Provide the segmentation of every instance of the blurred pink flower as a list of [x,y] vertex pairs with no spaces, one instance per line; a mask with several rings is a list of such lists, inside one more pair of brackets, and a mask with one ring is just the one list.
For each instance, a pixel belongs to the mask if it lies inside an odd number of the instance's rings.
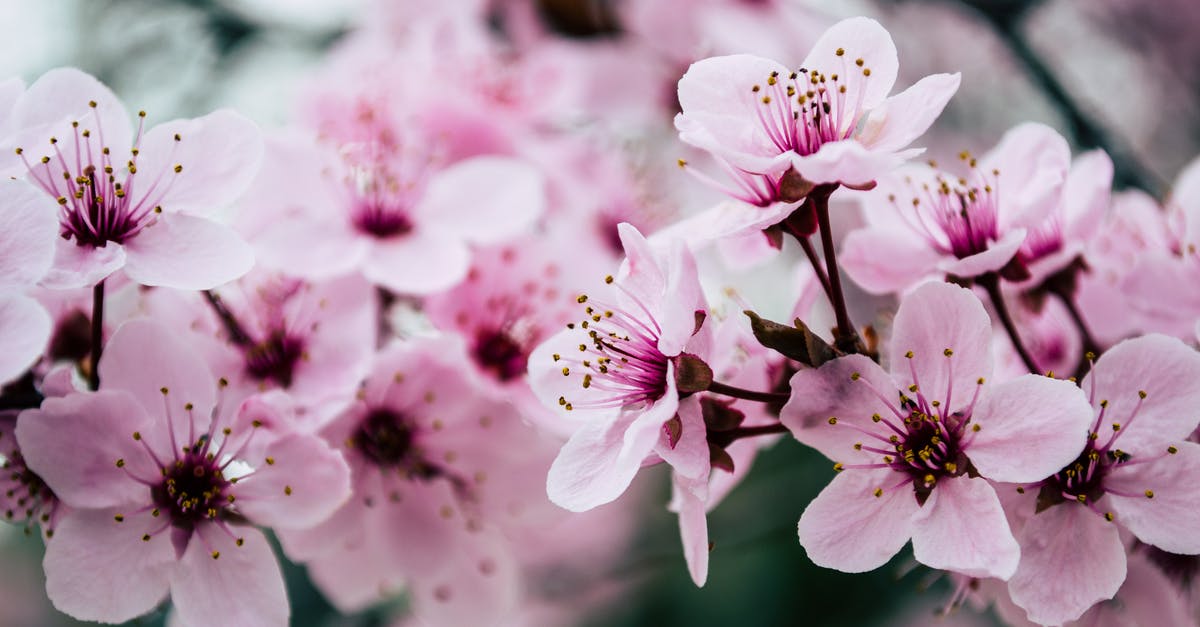
[[496,244],[524,233],[539,217],[545,204],[541,174],[525,162],[506,157],[484,156],[467,159],[443,169],[427,137],[412,137],[409,144],[382,137],[373,137],[358,144],[338,145],[339,157],[331,159],[330,148],[299,139],[278,138],[268,143],[269,161],[247,198],[269,218],[248,228],[263,265],[306,278],[320,280],[359,270],[373,283],[399,293],[426,294],[448,289],[466,277],[470,261],[469,244]]
[[306,531],[281,530],[280,538],[289,557],[306,563],[317,586],[344,612],[359,610],[409,586],[417,614],[438,625],[480,624],[504,615],[516,603],[516,574],[512,556],[498,529],[523,524],[551,508],[539,488],[552,451],[506,402],[475,388],[462,370],[459,347],[449,338],[425,338],[392,345],[379,354],[358,399],[321,431],[324,438],[344,452],[353,474],[354,496],[325,523]]
[[991,328],[986,311],[969,289],[932,282],[918,288],[902,302],[894,322],[890,374],[865,356],[850,355],[795,374],[791,381],[792,397],[780,417],[798,439],[837,461],[838,476],[808,505],[799,522],[799,538],[813,563],[847,572],[869,571],[886,563],[911,537],[916,560],[929,566],[975,576],[1008,579],[1016,571],[1020,552],[990,481],[1039,481],[1078,455],[1083,445],[1078,439],[1091,417],[1086,398],[1074,384],[1029,374],[995,386],[986,383],[992,373]]
[[940,171],[931,166],[909,166],[880,181],[880,185],[864,197],[864,214],[870,226],[847,235],[839,260],[853,280],[871,293],[901,292],[926,278],[948,275],[970,278],[997,271],[1017,281],[1030,277],[1024,265],[1011,265],[1024,244],[1029,229],[1042,228],[1051,213],[1057,211],[1070,164],[1070,150],[1065,140],[1051,128],[1028,122],[1011,129],[991,152],[978,160],[964,152],[960,155],[970,168],[965,178]]
[[[858,16],[834,24],[819,38],[797,72],[769,59],[747,55],[716,57],[694,63],[678,84],[682,112],[674,119],[682,140],[713,154],[735,183],[732,188],[700,174],[701,179],[746,203],[766,208],[781,200],[798,201],[780,188],[791,183],[783,176],[790,169],[810,183],[866,186],[921,150],[903,150],[932,124],[959,85],[959,75],[940,74],[926,77],[904,92],[888,98],[897,76],[897,52],[889,34],[876,21]],[[771,211],[785,217],[786,211],[777,206]]]
[[244,275],[254,261],[250,250],[231,230],[208,218],[239,195],[254,176],[262,154],[260,133],[253,123],[233,111],[222,110],[197,119],[166,122],[143,133],[145,113],[140,111],[137,132],[132,131],[125,108],[109,89],[89,75],[70,67],[48,71],[15,101],[12,117],[13,135],[9,141],[24,162],[29,180],[58,202],[60,231],[53,267],[42,283],[50,287],[65,288],[92,286],[122,267],[128,276],[140,284],[203,290]]
[[245,522],[288,528],[311,526],[328,517],[349,495],[349,472],[342,458],[317,437],[293,432],[288,419],[266,402],[249,401],[236,410],[222,405],[220,384],[199,360],[188,356],[192,348],[155,322],[129,321],[114,334],[100,363],[102,390],[47,399],[40,408],[22,412],[16,431],[26,461],[71,509],[61,520],[45,556],[47,592],[58,609],[79,619],[112,622],[126,621],[154,609],[169,592],[181,619],[189,625],[211,620],[224,624],[286,624],[289,611],[279,568],[264,535]]
[[1200,444],[1186,441],[1200,422],[1195,409],[1200,403],[1200,354],[1177,340],[1158,334],[1125,341],[1107,351],[1081,383],[1094,408],[1094,419],[1086,430],[1063,430],[1084,447],[1076,459],[1049,478],[1020,488],[1037,496],[1037,513],[1027,520],[1017,536],[1022,548],[1022,562],[1008,585],[1014,602],[1029,612],[1030,620],[1051,624],[1074,620],[1098,601],[1111,598],[1126,578],[1126,553],[1118,531],[1123,527],[1143,542],[1173,553],[1200,555],[1200,512],[1194,505],[1200,498]]
[[[575,419],[579,425],[552,465],[546,486],[552,502],[572,511],[584,511],[615,499],[623,493],[648,455],[656,453],[678,470],[684,464],[696,471],[709,460],[702,424],[681,427],[687,438],[671,442],[664,428],[680,407],[675,360],[686,350],[698,328],[697,312],[705,311],[694,259],[681,241],[674,240],[656,249],[631,225],[621,224],[620,233],[627,256],[617,279],[605,279],[612,287],[612,301],[599,302],[583,295],[577,298],[586,308],[587,318],[548,338],[532,352],[529,361],[529,381],[540,401],[563,412],[563,418]],[[698,411],[685,413],[681,418],[699,419]],[[700,437],[689,437],[698,428]]]

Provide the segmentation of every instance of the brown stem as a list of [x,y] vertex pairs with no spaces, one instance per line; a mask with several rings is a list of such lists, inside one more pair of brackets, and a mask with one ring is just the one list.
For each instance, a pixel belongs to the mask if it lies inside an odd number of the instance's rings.
[[834,187],[815,190],[810,197],[813,201],[818,221],[830,290],[830,300],[835,314],[837,325],[837,337],[834,344],[842,351],[848,353],[859,352],[858,348],[862,343],[849,316],[841,284],[839,268],[837,264],[835,243],[833,239],[832,228],[829,217],[828,201]]
[[827,297],[832,301],[832,291],[829,278],[824,267],[821,263],[811,242],[808,237],[792,233],[797,240],[810,262],[819,281]]
[[1052,292],[1063,304],[1081,336],[1083,352],[1077,365],[1074,375],[1077,379],[1081,378],[1086,372],[1090,364],[1101,351],[1100,345],[1095,339],[1077,306],[1072,295],[1060,290],[1052,290]]
[[103,329],[105,289],[103,279],[93,287],[93,297],[91,321],[91,340],[88,379],[88,386],[90,390],[95,391],[99,389],[100,381],[98,367],[103,348]]
[[226,330],[232,343],[239,346],[246,346],[252,343],[250,338],[233,315],[221,300],[219,296],[210,290],[205,290],[203,293],[208,303],[222,323]]
[[1032,357],[1022,342],[1015,324],[1011,317],[1000,289],[999,280],[999,275],[993,272],[980,276],[976,282],[985,289],[992,303],[997,315],[1005,329],[1012,343],[1026,367],[1033,375],[1041,373]]
[[790,398],[790,394],[775,392],[763,392],[748,390],[714,381],[706,388],[707,392],[723,395],[745,400],[768,403],[787,402]]

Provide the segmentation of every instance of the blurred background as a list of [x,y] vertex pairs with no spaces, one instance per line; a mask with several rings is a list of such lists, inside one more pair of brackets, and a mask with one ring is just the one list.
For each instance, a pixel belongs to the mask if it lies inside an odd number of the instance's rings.
[[[0,43],[0,77],[21,76],[29,83],[52,66],[77,65],[111,86],[133,110],[143,108],[160,120],[233,106],[271,130],[294,121],[305,90],[328,74],[329,60],[363,36],[410,37],[429,13],[460,12],[480,21],[524,62],[554,65],[560,58],[586,59],[597,70],[548,96],[546,120],[565,136],[596,137],[643,173],[644,194],[673,216],[705,209],[713,199],[670,165],[685,151],[671,129],[674,84],[690,62],[716,53],[757,52],[796,65],[822,30],[841,16],[871,15],[892,32],[901,56],[897,90],[932,72],[963,72],[962,88],[922,144],[944,158],[963,149],[984,152],[1011,126],[1022,121],[1042,121],[1061,131],[1077,150],[1104,147],[1116,163],[1116,187],[1139,187],[1162,199],[1181,166],[1200,151],[1200,4],[1193,0],[850,0],[834,3],[798,0],[230,0],[0,0],[0,22],[8,27]],[[813,567],[796,541],[795,526],[802,509],[833,474],[827,461],[789,439],[763,453],[746,481],[710,516],[711,576],[705,588],[696,590],[684,568],[675,517],[662,506],[670,497],[665,473],[642,473],[633,492],[612,508],[606,541],[626,548],[618,556],[577,572],[546,572],[540,598],[574,595],[592,585],[609,591],[576,613],[526,617],[527,624],[644,625],[859,625],[994,624],[963,610],[938,618],[952,587],[903,555],[875,573],[852,576]],[[0,626],[74,625],[49,609],[39,566],[41,541],[18,528],[0,527]],[[403,601],[357,616],[339,616],[307,582],[302,568],[288,567],[294,626],[390,625],[403,617]],[[789,299],[764,281],[763,311],[787,309]],[[582,552],[600,540],[585,532],[572,538]],[[133,623],[158,626],[167,620],[160,613]],[[395,72],[405,72],[405,59],[396,59]]]

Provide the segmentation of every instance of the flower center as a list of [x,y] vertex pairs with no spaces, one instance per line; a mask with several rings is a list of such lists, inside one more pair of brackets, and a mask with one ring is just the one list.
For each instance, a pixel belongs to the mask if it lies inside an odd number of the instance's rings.
[[364,199],[359,201],[352,215],[352,224],[361,232],[382,239],[403,235],[412,231],[413,224],[406,211],[402,207],[391,206],[384,202],[377,200],[368,200]]
[[941,478],[957,476],[966,472],[969,463],[961,445],[961,436],[967,421],[959,414],[953,414],[942,420],[936,415],[931,415],[914,408],[903,422],[906,436],[895,436],[896,457],[890,462],[893,469],[910,475],[919,502],[923,504]]
[[905,179],[913,195],[908,204],[898,199],[894,194],[888,196],[888,200],[896,209],[898,214],[908,221],[912,230],[922,235],[933,248],[961,259],[983,252],[999,238],[998,217],[998,196],[995,183],[999,170],[992,170],[990,177],[975,170],[976,160],[965,152],[960,155],[971,166],[974,185],[963,178],[952,180],[938,173],[932,183],[926,182],[918,184],[910,178]]
[[[580,408],[621,407],[656,401],[664,396],[668,387],[667,375],[669,358],[658,349],[659,327],[647,313],[647,322],[618,308],[598,304],[585,306],[587,317],[579,323],[568,324],[568,328],[587,332],[578,348],[579,356],[553,354],[554,362],[563,362],[562,373],[565,377],[582,374],[580,384],[583,389],[589,389],[601,393],[586,401],[573,402],[563,396],[558,399],[560,405],[569,410]],[[589,296],[581,295],[577,301],[582,304],[588,303]],[[612,277],[606,277],[606,282],[612,283]]]
[[[138,128],[128,160],[122,165],[115,161],[110,147],[106,145],[99,117],[93,114],[94,129],[79,121],[72,122],[72,134],[62,142],[56,137],[49,138],[50,152],[34,163],[28,159],[23,148],[17,147],[16,152],[24,161],[32,182],[56,199],[60,207],[59,217],[61,237],[87,247],[104,247],[110,242],[122,244],[153,223],[153,215],[163,211],[159,203],[175,178],[184,169],[178,164],[164,172],[154,174],[155,178],[142,189],[144,178],[137,179],[139,146],[142,137],[145,112],[140,111]],[[98,105],[92,101],[87,104],[94,111]],[[174,136],[176,147],[182,138],[178,134]]]
[[245,353],[246,359],[246,371],[254,378],[261,381],[272,380],[282,387],[290,387],[293,381],[295,367],[304,354],[304,342],[302,338],[293,336],[282,330],[272,330],[263,341],[248,346]]
[[416,441],[416,433],[411,420],[403,414],[384,408],[378,408],[370,411],[351,439],[352,447],[361,453],[368,461],[382,468],[403,470],[412,478],[429,479],[440,475],[441,471],[435,466],[425,461],[422,457]]
[[152,497],[159,511],[169,514],[172,525],[190,530],[201,522],[218,518],[228,505],[226,491],[232,483],[225,476],[221,465],[206,445],[206,439],[201,438],[180,457],[163,469],[164,474],[161,482],[152,489]]
[[507,382],[519,378],[525,374],[528,352],[526,346],[504,329],[499,330],[482,330],[477,334],[472,351],[472,355],[482,368],[492,373],[501,381]]
[[[785,77],[778,72],[770,72],[765,85],[756,84],[751,87],[751,97],[756,99],[755,111],[762,128],[775,147],[782,152],[792,151],[803,156],[816,153],[824,144],[844,140],[852,136],[861,115],[861,103],[849,102],[846,97],[847,90],[843,77],[836,73],[827,74],[814,69],[801,68]],[[864,78],[870,78],[870,69],[863,67],[864,62],[861,58],[855,60],[856,68],[850,71],[862,71]]]

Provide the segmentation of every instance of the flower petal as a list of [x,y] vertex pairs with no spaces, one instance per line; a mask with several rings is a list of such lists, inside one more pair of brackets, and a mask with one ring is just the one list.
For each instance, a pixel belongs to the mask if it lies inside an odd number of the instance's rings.
[[1017,569],[1021,551],[1011,532],[999,499],[995,491],[986,480],[962,476],[942,479],[937,484],[916,519],[912,539],[915,559],[929,567],[957,572],[974,577],[993,577],[1008,580]]
[[178,565],[170,578],[172,600],[181,620],[188,625],[236,625],[287,626],[290,612],[281,572],[270,546],[261,532],[252,528],[236,527],[237,540],[215,526],[202,524],[196,528]]
[[959,259],[948,259],[938,265],[938,269],[947,274],[959,277],[972,278],[1001,269],[1012,260],[1026,239],[1027,233],[1026,229],[1013,229],[1003,234],[1000,239],[989,244],[987,250]]
[[[1094,405],[1106,401],[1104,432],[1109,423],[1120,424],[1119,449],[1138,455],[1157,455],[1164,452],[1168,446],[1187,438],[1197,427],[1200,417],[1196,409],[1200,404],[1200,354],[1178,340],[1163,335],[1153,334],[1121,342],[1106,351],[1082,382],[1081,388],[1091,396]],[[1144,400],[1139,397],[1145,392]]]
[[422,230],[400,237],[375,241],[369,249],[363,268],[364,275],[373,283],[403,294],[426,294],[451,288],[466,276],[470,266],[470,252],[461,240],[438,231]]
[[[1173,553],[1192,555],[1200,554],[1200,481],[1200,444],[1185,441],[1176,446],[1177,452],[1152,462],[1124,467],[1119,465],[1104,479],[1104,487],[1135,496],[1123,496],[1109,492],[1098,504],[1103,507],[1106,501],[1116,516],[1116,521],[1130,530],[1142,541]],[[1144,496],[1148,489],[1154,498]]]
[[[174,120],[157,125],[146,133],[142,142],[137,164],[139,172],[151,177],[164,176],[165,193],[154,202],[168,212],[181,212],[199,215],[210,215],[237,199],[257,174],[264,150],[261,132],[255,123],[232,110],[222,109],[199,118]],[[178,165],[183,167],[179,174],[172,171]]]
[[54,201],[43,192],[25,182],[17,180],[0,181],[0,250],[5,251],[0,257],[0,289],[32,285],[44,276],[53,263],[58,226]]
[[[828,362],[817,369],[803,368],[796,372],[790,380],[791,397],[780,412],[780,420],[802,444],[813,447],[832,460],[864,462],[870,461],[874,454],[856,449],[855,444],[867,437],[863,432],[878,433],[883,441],[892,433],[885,424],[874,423],[872,417],[877,414],[883,419],[899,425],[899,418],[887,400],[897,397],[897,385],[887,373],[869,358],[859,355],[850,355]],[[829,418],[836,418],[833,425]],[[886,442],[875,442],[887,446]]]
[[1070,150],[1066,140],[1053,129],[1043,124],[1025,123],[1008,130],[994,149],[980,159],[980,172],[990,172],[995,169],[999,170],[997,182],[1000,191],[998,213],[1001,229],[1008,227],[1034,227],[1041,223],[1058,205],[1065,180],[1071,164]]
[[[829,28],[821,35],[801,66],[811,71],[818,71],[828,76],[839,74],[840,84],[847,87],[842,99],[848,103],[860,103],[861,111],[868,111],[882,104],[894,85],[898,70],[898,58],[896,49],[890,34],[875,20],[864,17],[855,17],[840,21]],[[860,68],[857,62],[860,58],[863,62]]]
[[92,287],[125,265],[126,261],[126,252],[123,246],[111,242],[104,247],[78,246],[74,240],[55,238],[54,263],[40,283],[44,287],[59,290]]
[[92,393],[75,393],[59,398],[47,398],[40,408],[24,411],[19,418],[16,435],[27,465],[41,476],[61,500],[72,507],[100,508],[149,503],[150,495],[148,487],[135,479],[152,480],[158,477],[160,469],[133,438],[132,433],[149,427],[149,417],[131,396],[123,392],[103,391]]
[[495,156],[485,156],[464,160],[440,172],[431,180],[417,209],[417,216],[423,221],[446,229],[471,242],[483,244],[496,243],[511,239],[527,231],[543,213],[546,203],[543,178],[537,169],[517,159]]
[[698,483],[676,474],[673,479],[671,508],[678,513],[678,520],[683,550],[689,573],[696,586],[703,587],[707,581],[710,548],[706,514],[707,509],[706,500],[696,493],[707,491],[707,477]]
[[563,447],[551,466],[547,479],[547,492],[552,502],[570,511],[581,512],[615,500],[625,491],[658,440],[662,425],[674,415],[678,404],[677,397],[669,395],[643,410],[624,409],[613,421],[601,420],[589,422],[578,429]]
[[864,185],[873,181],[900,166],[904,160],[922,151],[918,150],[896,153],[872,150],[853,139],[849,139],[823,144],[815,153],[808,155],[790,154],[792,166],[807,180],[814,183],[843,183],[853,185]]
[[1083,392],[1072,382],[1028,374],[989,388],[974,409],[971,422],[979,427],[966,452],[972,463],[983,477],[995,481],[1019,483],[1031,483],[1045,479],[1068,465],[1082,452],[1093,416],[1092,409]]
[[852,280],[872,294],[884,294],[903,291],[922,280],[935,275],[941,256],[932,248],[900,235],[896,231],[873,228],[854,230],[846,237],[838,257],[840,263]]
[[[124,106],[111,90],[93,77],[75,68],[64,67],[50,70],[33,83],[17,101],[12,112],[13,127],[26,130],[18,135],[18,144],[28,141],[26,148],[35,152],[34,145],[40,150],[51,135],[68,136],[73,133],[70,122],[79,120],[80,128],[92,131],[95,138],[111,149],[112,153],[123,159],[131,146],[132,131],[128,114]],[[71,142],[60,143],[60,148],[68,150]],[[90,107],[89,102],[97,102],[96,107]]]
[[1126,555],[1115,524],[1107,522],[1084,506],[1068,502],[1050,508],[1032,517],[1019,534],[1021,557],[1016,573],[1009,582],[1009,590],[1013,601],[1027,611],[1030,620],[1040,624],[1057,625],[1076,619],[1095,603],[1114,597],[1126,577]]
[[961,74],[936,74],[927,76],[900,93],[890,97],[881,105],[870,112],[866,125],[858,137],[859,141],[872,150],[885,152],[902,149],[926,132],[958,89],[961,81]]
[[8,382],[25,372],[41,355],[50,337],[52,326],[52,320],[42,305],[35,300],[20,294],[0,294],[0,385]]
[[177,214],[161,214],[156,222],[125,243],[128,257],[125,270],[131,279],[144,285],[169,287],[188,290],[207,290],[240,277],[250,270],[254,262],[253,251],[235,232],[227,227],[207,219]]
[[[968,289],[945,283],[928,283],[917,288],[902,301],[894,320],[891,347],[893,378],[904,388],[916,383],[926,398],[940,401],[949,413],[955,411],[969,403],[980,380],[991,376],[993,363],[991,349],[991,325],[987,314],[978,298]],[[904,357],[910,350],[913,355],[911,359]]]
[[[876,470],[850,470],[841,472],[805,509],[798,524],[799,541],[814,564],[850,573],[870,571],[888,562],[912,536],[915,518],[921,509],[908,483],[894,489],[886,489],[902,476],[888,469]],[[882,488],[884,492],[877,497],[875,491]]]
[[415,615],[430,625],[477,625],[494,624],[512,613],[519,599],[520,577],[517,564],[497,534],[478,534],[460,541],[444,559],[437,570],[413,577],[410,583]]
[[347,274],[358,268],[370,250],[369,238],[357,236],[341,223],[315,220],[300,216],[291,216],[271,225],[252,241],[258,262],[266,267],[309,279],[322,280]]
[[267,447],[266,454],[271,461],[257,467],[252,476],[234,486],[232,493],[236,498],[240,511],[256,524],[282,528],[305,528],[321,523],[341,507],[350,496],[350,470],[342,456],[322,440],[312,435],[298,433],[282,438]]
[[[160,603],[167,594],[169,577],[176,563],[176,554],[168,531],[162,531],[163,523],[148,511],[137,513],[108,510],[83,509],[69,512],[59,523],[52,541],[47,543],[44,565],[47,593],[57,609],[77,619],[113,623],[121,623],[148,612]],[[124,514],[124,522],[116,522],[115,515]],[[146,533],[154,534],[149,542],[142,539]]]
[[707,479],[711,468],[706,426],[703,420],[699,399],[694,395],[680,401],[676,415],[681,421],[681,432],[673,446],[665,429],[661,430],[655,452],[674,469],[674,473],[690,479]]

